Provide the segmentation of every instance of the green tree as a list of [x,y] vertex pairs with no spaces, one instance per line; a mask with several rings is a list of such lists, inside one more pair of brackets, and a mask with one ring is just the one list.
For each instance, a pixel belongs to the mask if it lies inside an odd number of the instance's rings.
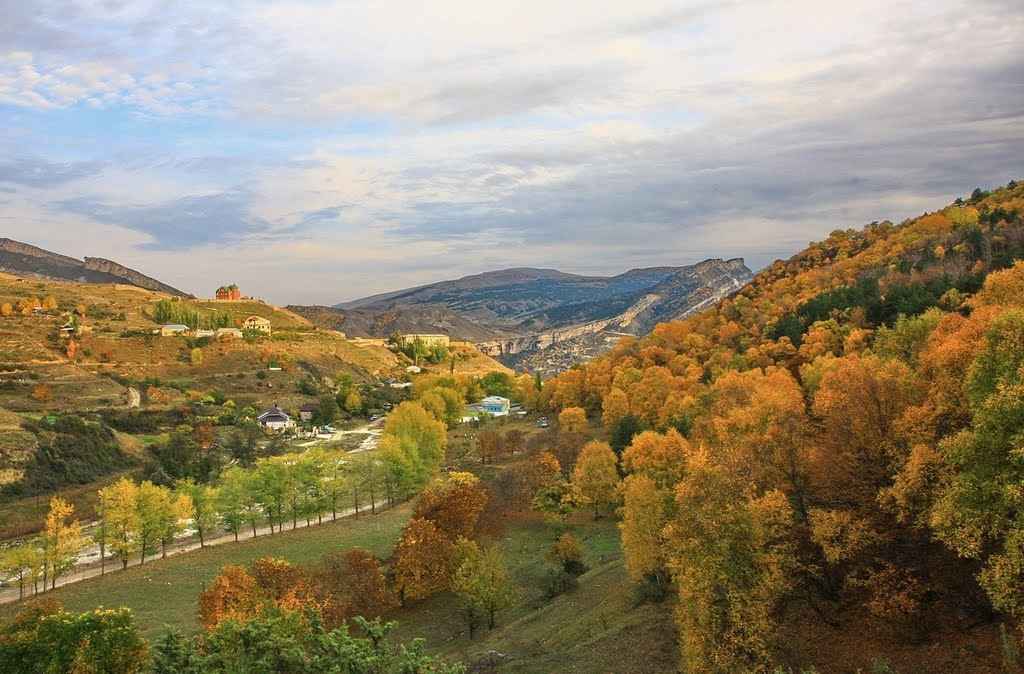
[[[495,628],[495,612],[514,605],[517,597],[505,559],[499,547],[494,546],[481,550],[475,542],[463,540],[459,542],[456,558],[460,560],[453,577],[452,589],[464,602],[464,615],[475,617],[478,611],[487,616],[489,629]],[[471,639],[475,625],[472,619],[467,618]]]
[[7,577],[16,579],[19,591],[19,599],[24,599],[26,587],[31,584],[34,591],[38,591],[38,582],[42,578],[43,558],[41,551],[29,543],[19,545],[0,550],[0,574]]
[[1024,423],[1024,310],[1014,309],[999,314],[991,323],[983,347],[972,363],[965,386],[972,414],[972,426],[940,443],[938,451],[948,466],[949,476],[942,485],[932,513],[932,522],[940,539],[962,556],[980,559],[986,564],[979,578],[994,607],[1009,614],[1024,625],[1024,529],[1020,516],[1024,511],[1024,495],[1020,489],[1024,479],[1024,464],[1020,461],[1021,433]]
[[130,609],[99,609],[81,614],[65,612],[56,601],[48,605],[29,605],[12,621],[0,626],[0,661],[3,665],[3,671],[14,674],[44,672],[101,672],[113,674],[133,674],[141,671],[148,661],[148,646],[139,634]]
[[260,505],[254,484],[256,476],[254,471],[248,471],[235,465],[224,472],[218,491],[218,509],[221,515],[221,520],[228,531],[233,534],[237,542],[241,530],[249,523],[255,538],[257,534],[257,521],[260,515]]
[[332,423],[340,417],[340,409],[336,397],[331,394],[326,394],[320,397],[316,415],[316,420],[323,425]]
[[388,415],[382,434],[381,447],[385,447],[385,440],[389,437],[396,439],[393,445],[397,451],[405,456],[413,472],[415,484],[426,484],[436,471],[444,457],[444,449],[447,439],[445,424],[433,418],[419,403],[408,401],[400,404]]
[[218,490],[214,487],[207,485],[200,485],[189,479],[176,482],[175,487],[178,492],[187,494],[191,501],[193,509],[192,520],[200,540],[201,547],[205,547],[205,537],[217,524],[219,518],[218,507]]
[[278,531],[283,530],[283,518],[285,505],[288,497],[288,486],[289,479],[287,466],[282,462],[271,457],[257,461],[253,482],[249,485],[254,491],[256,499],[262,504],[273,534],[275,518],[277,522]]

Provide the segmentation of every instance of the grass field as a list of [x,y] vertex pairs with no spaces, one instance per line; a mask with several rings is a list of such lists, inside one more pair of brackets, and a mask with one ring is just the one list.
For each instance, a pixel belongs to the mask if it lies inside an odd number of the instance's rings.
[[[313,563],[327,553],[358,545],[383,556],[389,552],[410,512],[411,505],[403,505],[392,511],[384,511],[374,516],[364,516],[278,534],[242,540],[238,543],[221,545],[152,561],[147,564],[59,588],[50,593],[70,611],[87,611],[102,605],[109,608],[127,606],[133,610],[140,630],[145,637],[152,639],[160,635],[164,624],[176,627],[187,633],[199,631],[196,616],[198,594],[220,571],[224,564],[247,564],[256,559],[269,556],[297,563]],[[10,619],[18,610],[18,604],[0,605],[0,621]]]

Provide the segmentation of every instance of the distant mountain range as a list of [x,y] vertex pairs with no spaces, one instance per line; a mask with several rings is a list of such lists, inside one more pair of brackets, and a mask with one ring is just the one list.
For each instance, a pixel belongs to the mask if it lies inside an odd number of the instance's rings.
[[[286,308],[320,327],[340,331],[351,337],[385,338],[393,334],[439,333],[476,344],[479,350],[511,367],[525,366],[555,373],[574,363],[584,361],[626,335],[645,336],[660,322],[684,318],[710,305],[747,283],[753,276],[741,259],[709,259],[691,266],[638,268],[612,277],[574,275],[551,269],[517,268],[488,272],[367,297],[329,307],[291,305]],[[183,297],[191,295],[118,263],[102,258],[75,259],[10,239],[0,238],[0,271],[23,277],[87,283],[120,283]]]
[[376,295],[328,307],[288,307],[318,325],[341,330],[350,336],[385,337],[393,333],[441,333],[476,343],[480,350],[513,367],[524,363],[552,372],[586,359],[624,335],[645,335],[658,323],[683,318],[710,305],[748,282],[753,276],[741,259],[710,259],[691,266],[636,269],[611,277],[581,276],[548,269],[516,268],[484,273]]
[[48,251],[31,245],[5,238],[0,238],[0,271],[19,276],[40,279],[89,283],[118,283],[166,293],[171,295],[187,297],[191,295],[118,263],[102,258],[87,257],[81,260]]

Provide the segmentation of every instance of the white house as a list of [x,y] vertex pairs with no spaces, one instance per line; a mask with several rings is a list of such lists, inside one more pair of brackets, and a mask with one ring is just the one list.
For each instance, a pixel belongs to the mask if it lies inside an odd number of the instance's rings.
[[281,430],[287,428],[293,427],[295,424],[294,420],[285,412],[275,405],[262,412],[257,418],[258,423],[264,427],[273,430]]

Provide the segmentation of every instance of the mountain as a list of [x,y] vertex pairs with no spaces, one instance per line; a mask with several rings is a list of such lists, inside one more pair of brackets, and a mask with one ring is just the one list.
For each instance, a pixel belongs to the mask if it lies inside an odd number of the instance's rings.
[[[634,269],[612,277],[581,276],[548,269],[516,268],[484,273],[368,297],[341,304],[335,308],[351,326],[360,325],[354,311],[372,312],[375,322],[372,336],[382,337],[393,332],[439,332],[475,342],[481,351],[514,368],[525,364],[546,372],[558,372],[577,362],[588,360],[624,335],[645,335],[661,322],[683,318],[707,307],[749,281],[753,275],[740,259],[709,259],[692,266]],[[405,330],[397,318],[416,316],[416,329]],[[326,326],[306,312],[292,308],[319,325]],[[382,318],[391,320],[384,328],[377,325]]]
[[405,307],[378,310],[368,309],[345,309],[333,307],[290,305],[286,309],[303,317],[318,327],[338,331],[351,338],[386,338],[397,332],[403,334],[446,334],[461,340],[476,342],[498,339],[505,334],[481,326],[441,306]]
[[129,285],[182,297],[190,297],[191,295],[118,263],[107,259],[86,257],[79,260],[6,238],[0,238],[0,271],[19,276],[40,279],[86,283],[116,283]]
[[615,300],[624,307],[631,303],[627,298],[653,286],[684,268],[675,266],[633,270],[613,277],[581,276],[548,269],[516,268],[489,272],[369,297],[337,305],[341,308],[391,309],[400,306],[442,305],[464,317],[491,329],[522,333],[560,325],[567,325],[615,315],[607,309],[609,300]]

